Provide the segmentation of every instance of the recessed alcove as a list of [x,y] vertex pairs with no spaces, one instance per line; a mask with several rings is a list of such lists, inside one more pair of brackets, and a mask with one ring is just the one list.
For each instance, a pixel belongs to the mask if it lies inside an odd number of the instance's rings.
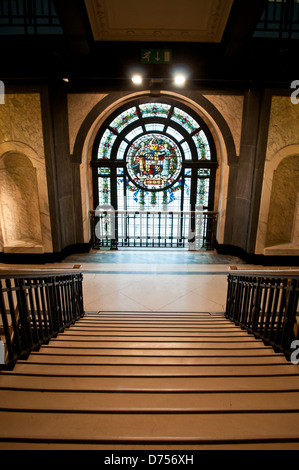
[[288,254],[299,255],[298,241],[299,234],[299,155],[293,155],[283,159],[274,172],[271,195],[266,238],[265,254],[270,255],[284,255]]
[[12,151],[0,156],[0,196],[1,212],[2,240],[4,253],[43,253],[44,249],[42,241],[42,233],[38,192],[37,173],[30,159],[24,154]]

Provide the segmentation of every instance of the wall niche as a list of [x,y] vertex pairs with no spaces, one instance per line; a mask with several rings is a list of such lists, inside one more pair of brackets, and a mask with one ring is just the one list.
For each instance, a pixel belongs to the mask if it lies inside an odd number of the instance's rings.
[[266,243],[267,252],[269,252],[269,247],[276,248],[287,248],[291,249],[298,248],[297,243],[299,222],[298,217],[299,197],[299,155],[294,155],[283,159],[274,172],[267,228]]
[[0,193],[1,215],[2,239],[3,249],[4,253],[43,253],[44,249],[42,239],[42,233],[39,202],[38,192],[37,173],[30,159],[24,154],[12,151],[4,154],[0,159]]

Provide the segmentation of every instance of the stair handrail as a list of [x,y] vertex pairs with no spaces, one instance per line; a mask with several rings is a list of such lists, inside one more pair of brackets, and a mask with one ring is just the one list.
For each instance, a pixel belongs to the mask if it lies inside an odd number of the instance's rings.
[[84,316],[83,293],[83,275],[78,265],[71,269],[33,269],[12,269],[0,268],[0,317],[2,321],[2,327],[0,331],[5,343],[5,362],[0,365],[0,369],[12,369],[19,359],[26,359],[32,351],[37,351],[42,345],[46,344],[53,338]]
[[297,319],[299,314],[299,270],[295,268],[278,268],[274,269],[262,268],[239,268],[235,266],[230,266],[227,280],[228,284],[225,315],[230,320],[268,345],[272,346],[275,351],[283,353],[289,361],[296,343],[299,338],[299,327]]

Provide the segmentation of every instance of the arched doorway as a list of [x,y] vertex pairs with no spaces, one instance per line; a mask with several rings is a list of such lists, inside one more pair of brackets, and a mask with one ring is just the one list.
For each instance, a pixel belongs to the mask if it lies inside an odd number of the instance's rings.
[[[218,165],[215,144],[209,129],[201,117],[190,108],[182,103],[170,98],[143,97],[128,102],[116,110],[102,125],[94,142],[92,154],[92,169],[94,210],[104,210],[104,213],[98,213],[97,229],[94,240],[100,247],[115,240],[115,245],[128,246],[184,246],[193,239],[207,245],[211,243],[211,228],[215,226],[214,201],[216,170]],[[107,215],[106,209],[111,208],[116,219],[111,220],[111,212]]]

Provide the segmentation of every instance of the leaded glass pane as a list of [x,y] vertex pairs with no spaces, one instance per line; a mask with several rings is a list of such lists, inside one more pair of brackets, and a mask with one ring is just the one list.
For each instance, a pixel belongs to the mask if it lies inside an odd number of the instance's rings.
[[181,145],[182,148],[184,153],[185,160],[189,160],[188,161],[192,160],[192,156],[190,148],[187,142],[183,142]]
[[117,209],[121,211],[127,210],[126,209],[124,193],[124,176],[120,177],[117,177]]
[[170,127],[168,127],[166,131],[166,133],[172,136],[179,142],[180,142],[184,139],[182,135],[177,131],[174,129]]
[[100,177],[98,179],[99,200],[99,205],[104,205],[111,204],[111,185],[110,178]]
[[147,132],[152,131],[156,131],[163,132],[165,126],[162,124],[153,123],[145,125],[145,128]]
[[110,127],[114,129],[119,133],[126,127],[130,124],[139,119],[138,116],[137,112],[136,107],[133,107],[125,111],[115,118],[111,124],[110,123]]
[[207,139],[203,131],[202,130],[192,137],[194,141],[197,148],[198,156],[199,160],[210,160],[211,158],[211,154],[209,144]]
[[103,135],[103,136],[100,143],[98,153],[98,159],[110,159],[112,147],[115,141],[117,136],[112,132],[108,129],[107,129]]
[[206,168],[201,168],[203,169],[198,169],[198,173],[197,171],[198,176],[202,177],[205,176],[210,176],[211,170]]
[[182,110],[178,108],[174,107],[174,112],[171,118],[171,120],[175,121],[175,122],[184,127],[185,130],[190,134],[200,127],[198,123],[189,115]]
[[196,204],[201,206],[208,207],[209,199],[209,198],[210,179],[206,178],[204,179],[198,179],[197,182],[197,197]]
[[128,143],[126,141],[122,141],[122,142],[119,148],[117,155],[117,160],[123,160],[125,152],[128,146]]
[[99,168],[98,169],[98,175],[101,176],[106,176],[110,175],[110,168],[107,167],[103,168],[105,167],[101,168],[103,167]]
[[171,107],[170,105],[159,103],[147,103],[139,106],[143,118],[155,117],[166,118],[168,117],[169,111]]
[[191,209],[190,203],[191,185],[191,178],[187,178],[185,179],[184,188],[184,198],[183,211],[190,211]]
[[141,126],[140,126],[136,128],[126,135],[126,139],[130,141],[134,139],[133,138],[139,135],[143,132],[143,130]]

